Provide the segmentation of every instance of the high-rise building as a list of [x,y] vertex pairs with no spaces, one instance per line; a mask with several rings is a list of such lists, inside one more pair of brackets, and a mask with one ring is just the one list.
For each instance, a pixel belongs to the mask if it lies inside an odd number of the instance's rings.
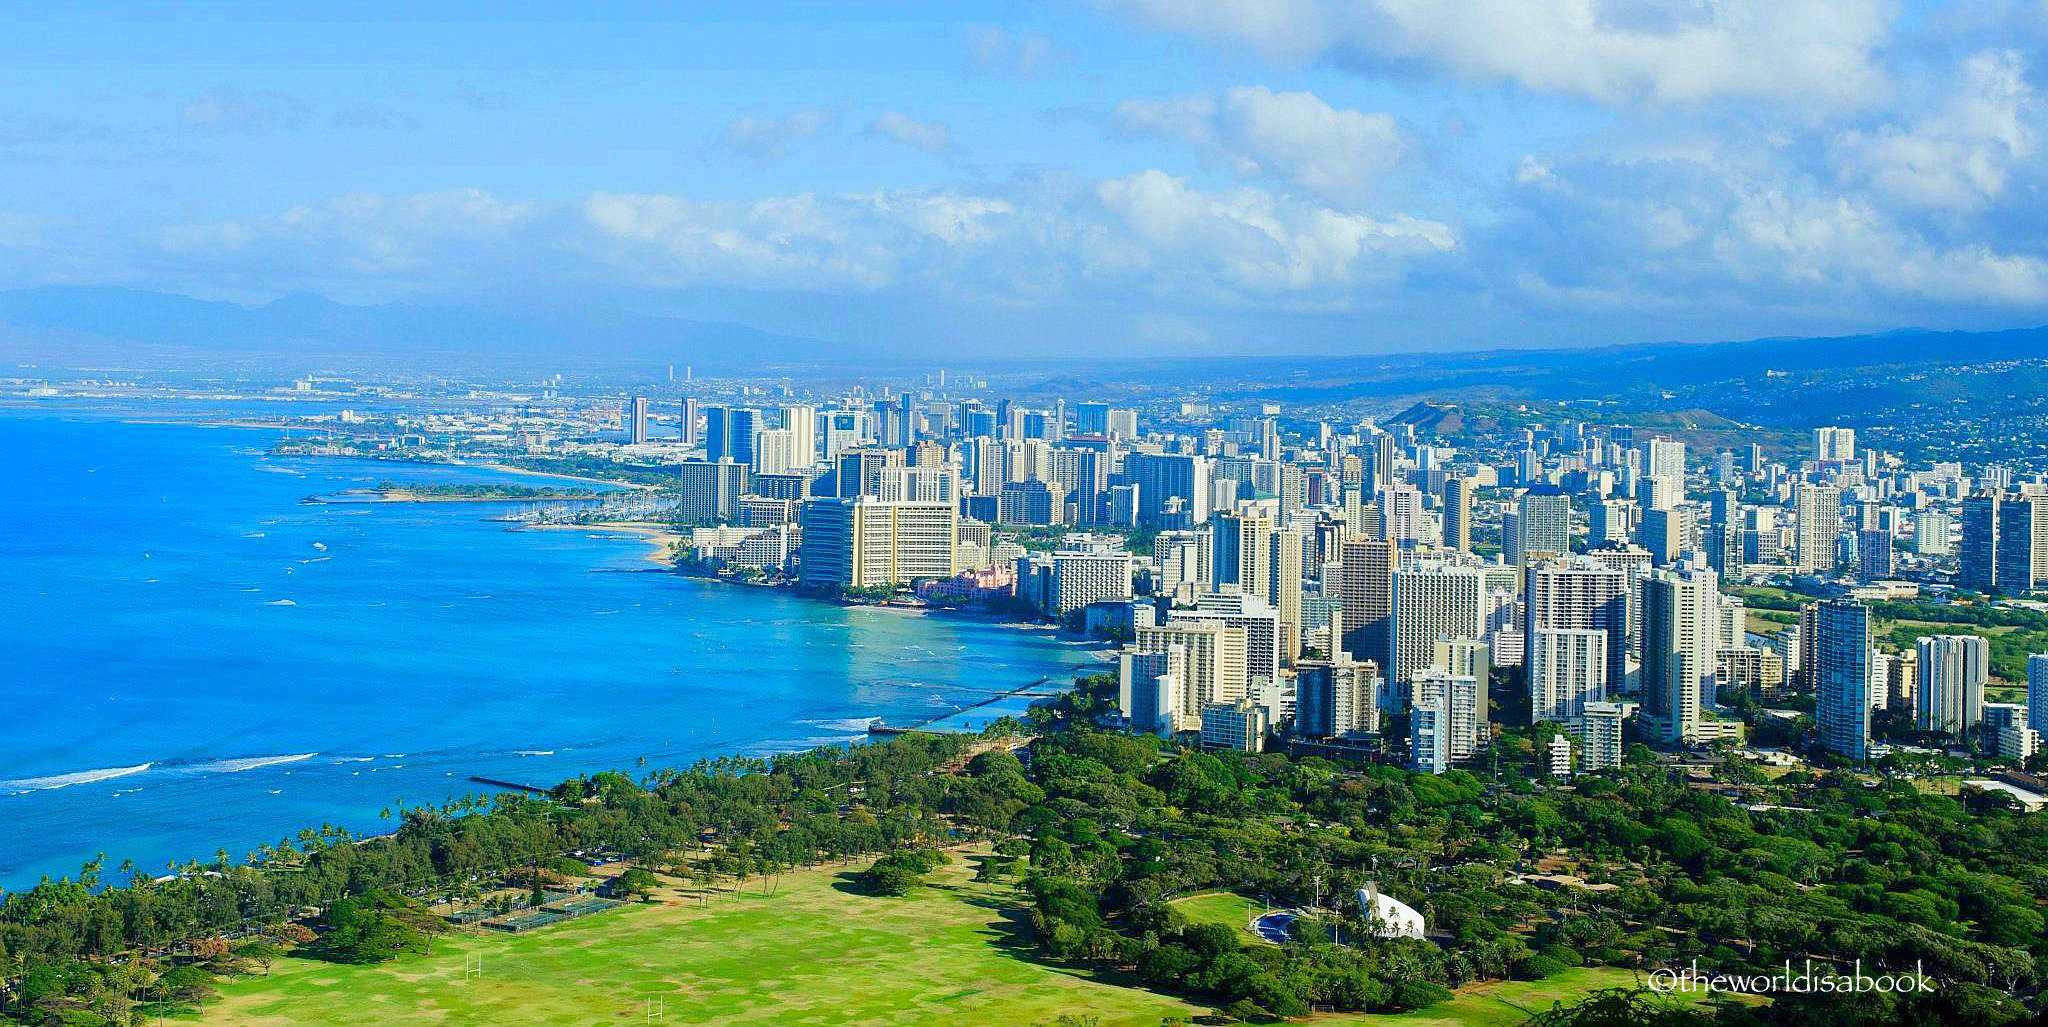
[[1853,461],[1856,451],[1856,438],[1854,428],[1828,426],[1815,428],[1813,432],[1813,446],[1816,460],[1823,463]]
[[1641,678],[1645,712],[1656,729],[1659,740],[1674,744],[1700,742],[1705,706],[1713,696],[1720,627],[1720,598],[1716,576],[1709,572],[1689,570],[1656,570],[1642,580]]
[[1247,593],[1264,596],[1270,592],[1272,520],[1254,513],[1242,512],[1218,514],[1209,522],[1213,536],[1211,565],[1216,587],[1235,586]]
[[1395,637],[1389,681],[1397,690],[1424,669],[1434,665],[1436,642],[1441,639],[1480,640],[1484,634],[1484,592],[1481,574],[1476,567],[1441,564],[1426,564],[1397,570],[1394,576],[1393,632]]
[[1643,519],[1639,535],[1642,546],[1650,552],[1653,565],[1661,567],[1673,564],[1687,551],[1692,527],[1692,509],[1685,507],[1672,506],[1668,507],[1651,506],[1643,511]]
[[1452,768],[1451,742],[1452,732],[1449,696],[1439,693],[1425,699],[1412,701],[1409,716],[1409,769],[1418,773],[1443,774]]
[[1473,509],[1474,485],[1470,478],[1452,476],[1445,479],[1442,497],[1442,532],[1444,547],[1465,552],[1471,551],[1471,522]]
[[679,519],[694,523],[708,523],[733,519],[737,514],[739,497],[749,491],[750,468],[727,459],[718,461],[685,461],[678,468],[679,493],[676,514]]
[[1425,518],[1422,492],[1414,486],[1403,482],[1396,482],[1383,493],[1381,501],[1381,536],[1395,541],[1406,549],[1415,548],[1425,538]]
[[1184,728],[1183,711],[1187,701],[1189,647],[1177,644],[1166,644],[1142,650],[1135,646],[1126,647],[1119,655],[1119,706],[1121,715],[1132,730],[1172,735]]
[[1984,689],[1989,677],[1990,653],[1987,641],[1983,637],[1960,635],[1938,635],[1919,638],[1917,644],[1918,678],[1915,696],[1916,727],[1923,732],[1938,733],[1966,739],[1977,729],[1984,708]]
[[[1600,559],[1611,551],[1602,550],[1586,556],[1546,562],[1529,568],[1524,577],[1523,609],[1525,647],[1533,644],[1535,633],[1547,630],[1594,630],[1604,634],[1605,667],[1590,700],[1598,701],[1622,689],[1627,679],[1628,663],[1634,636],[1631,608],[1636,605],[1636,579],[1647,571],[1647,559],[1641,568],[1618,566]],[[1556,694],[1561,685],[1544,684],[1547,694]]]
[[1682,487],[1686,474],[1686,448],[1684,442],[1662,437],[1650,439],[1646,445],[1645,473],[1652,477],[1677,480]]
[[1638,508],[1632,500],[1608,499],[1593,504],[1589,511],[1590,530],[1588,542],[1589,548],[1598,548],[1604,546],[1631,544],[1636,534],[1637,514]]
[[1346,538],[1342,545],[1339,559],[1326,589],[1341,603],[1338,644],[1356,660],[1369,661],[1382,668],[1392,668],[1392,626],[1394,575],[1399,560],[1396,544],[1384,539]]
[[1961,543],[1958,554],[1959,564],[1958,582],[1963,586],[1985,592],[1995,591],[1999,586],[1999,532],[2002,519],[2002,497],[1997,491],[1986,491],[1966,498],[1962,505]]
[[630,444],[639,445],[648,442],[649,399],[644,396],[634,396],[631,400],[628,418],[628,440]]
[[1075,411],[1075,434],[1086,436],[1106,436],[1110,434],[1109,416],[1111,407],[1107,403],[1087,401],[1076,404]]
[[758,474],[775,475],[792,473],[798,466],[794,460],[792,436],[788,429],[764,429],[756,435],[753,469]]
[[799,404],[785,407],[783,411],[783,426],[790,434],[790,466],[799,469],[811,467],[819,458],[818,410],[810,405]]
[[1242,630],[1246,637],[1244,686],[1250,688],[1255,678],[1270,685],[1280,680],[1281,652],[1284,634],[1277,612],[1261,597],[1236,592],[1212,593],[1198,595],[1194,609],[1174,609],[1169,616],[1169,623],[1217,622]]
[[1476,716],[1478,722],[1477,733],[1483,745],[1490,736],[1489,688],[1492,665],[1492,648],[1488,641],[1466,638],[1441,638],[1435,642],[1432,666],[1456,676],[1468,676],[1474,679],[1477,687]]
[[1929,510],[1916,514],[1913,519],[1915,551],[1924,556],[1935,557],[1951,555],[1953,551],[1951,536],[1952,518],[1945,512]]
[[892,502],[869,496],[823,498],[806,501],[801,514],[800,584],[807,588],[861,589],[911,583],[916,580],[949,577],[958,570],[958,517],[956,503]]
[[1369,662],[1355,661],[1340,650],[1330,661],[1305,661],[1298,665],[1296,681],[1297,695],[1293,734],[1306,738],[1340,738],[1379,733],[1378,697],[1382,684],[1377,666]]
[[1303,581],[1306,573],[1307,540],[1301,528],[1287,527],[1271,532],[1269,540],[1269,571],[1266,598],[1280,618],[1285,636],[1282,643],[1282,662],[1291,665],[1301,653]]
[[1139,521],[1142,526],[1166,528],[1190,528],[1206,523],[1210,514],[1210,469],[1207,459],[1198,455],[1132,453],[1125,459],[1125,473],[1138,488]]
[[1120,549],[1109,550],[1105,547],[1097,550],[1064,549],[1053,556],[1052,584],[1050,589],[1048,615],[1060,619],[1098,602],[1127,601],[1133,597],[1132,581],[1133,561],[1131,554]]
[[1801,483],[1795,496],[1797,518],[1795,540],[1795,568],[1802,572],[1829,572],[1835,567],[1836,541],[1840,531],[1841,490],[1834,486]]
[[1820,744],[1830,752],[1858,762],[1868,757],[1872,711],[1871,684],[1871,620],[1868,608],[1854,601],[1826,600],[1815,604],[1812,620],[1815,643],[1810,649],[1817,664],[1813,676],[1816,693],[1816,717]]
[[2028,657],[2027,716],[2029,727],[2048,736],[2048,654],[2033,654]]
[[1611,702],[1588,703],[1579,722],[1579,769],[1582,773],[1620,767],[1626,754],[1623,745],[1623,723],[1627,710],[1622,704]]
[[1202,707],[1200,718],[1200,743],[1203,748],[1248,752],[1263,752],[1265,738],[1270,729],[1269,710],[1248,697],[1241,697],[1235,701],[1212,703]]
[[1177,647],[1183,651],[1183,677],[1176,697],[1180,705],[1171,712],[1180,725],[1175,730],[1187,730],[1198,724],[1202,707],[1215,702],[1231,702],[1246,696],[1246,632],[1242,628],[1211,620],[1171,622],[1163,625],[1137,625],[1130,650],[1139,653],[1165,652]]
[[706,406],[704,410],[705,421],[704,438],[706,461],[715,463],[724,459],[750,466],[754,463],[756,454],[756,439],[763,426],[762,412],[755,408],[723,406]]
[[1478,714],[1483,692],[1475,678],[1469,675],[1459,675],[1433,668],[1426,668],[1414,675],[1405,688],[1412,719],[1423,716],[1425,710],[1441,710],[1443,719],[1439,722],[1450,761],[1464,761],[1475,755],[1488,741],[1482,734],[1484,719]]
[[699,401],[693,397],[686,397],[681,402],[679,415],[681,423],[680,430],[680,439],[686,447],[695,447],[701,443],[700,424],[702,414]]
[[1865,581],[1876,581],[1891,577],[1895,570],[1895,559],[1892,534],[1883,528],[1866,528],[1857,533],[1857,552],[1859,564],[1859,578]]
[[2007,496],[2000,505],[1996,550],[1996,586],[2003,592],[2021,594],[2036,588],[2048,587],[2048,495]]
[[1570,552],[1571,503],[1568,495],[1555,486],[1539,485],[1530,488],[1519,498],[1517,508],[1517,526],[1512,546],[1506,554],[1507,563],[1525,565],[1538,554],[1562,555]]
[[1605,701],[1607,689],[1607,631],[1587,628],[1540,628],[1529,634],[1526,639],[1525,664],[1530,693],[1532,719],[1571,723],[1583,716],[1587,704]]

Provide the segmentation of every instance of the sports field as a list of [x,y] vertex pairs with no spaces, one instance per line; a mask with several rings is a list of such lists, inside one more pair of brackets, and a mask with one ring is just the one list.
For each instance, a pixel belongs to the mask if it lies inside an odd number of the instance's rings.
[[[516,936],[474,929],[438,938],[432,954],[372,967],[341,966],[295,959],[278,960],[270,976],[233,981],[203,1013],[204,1022],[231,1024],[579,1024],[649,1022],[668,1024],[1046,1024],[1063,1013],[1094,1018],[1103,1027],[1157,1027],[1163,1017],[1196,1015],[1209,1010],[1032,962],[1012,921],[1016,904],[1011,888],[975,882],[970,863],[956,863],[933,874],[934,883],[900,899],[864,896],[845,890],[837,868],[785,875],[770,896],[755,881],[738,898],[724,892],[702,905],[674,890],[660,893],[661,904],[632,906]],[[1620,970],[1575,970],[1545,982],[1480,985],[1429,1011],[1398,1017],[1327,1017],[1317,1023],[1508,1026],[1557,1000],[1630,981]]]
[[1172,900],[1170,905],[1179,911],[1193,924],[1213,923],[1228,926],[1237,931],[1241,942],[1247,945],[1270,945],[1250,929],[1251,920],[1269,909],[1255,900],[1234,893],[1218,891],[1195,894]]

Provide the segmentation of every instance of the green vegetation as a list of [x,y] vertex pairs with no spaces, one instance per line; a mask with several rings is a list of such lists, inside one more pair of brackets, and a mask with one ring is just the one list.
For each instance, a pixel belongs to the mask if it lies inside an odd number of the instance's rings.
[[818,868],[750,882],[736,891],[689,885],[658,890],[655,901],[521,935],[469,931],[437,941],[433,954],[376,966],[334,966],[293,959],[280,960],[269,976],[231,981],[206,1021],[247,1025],[357,1025],[373,1009],[378,1023],[643,1023],[651,1006],[665,1023],[719,1025],[1048,1023],[1063,1014],[1092,1018],[1101,1027],[1158,1027],[1164,1017],[1192,1017],[1203,1010],[1038,963],[1017,939],[1010,886],[977,881],[972,858],[933,871],[929,885],[898,899],[860,895],[844,868]]
[[586,487],[536,486],[507,483],[415,483],[403,484],[385,481],[368,491],[389,496],[428,500],[488,500],[493,501],[595,499],[605,496],[606,492]]
[[1246,944],[1266,943],[1250,927],[1252,920],[1268,911],[1268,907],[1252,899],[1230,892],[1206,892],[1173,899],[1169,905],[1192,925],[1212,924],[1230,927],[1240,933],[1240,940]]
[[[219,986],[232,1022],[347,1022],[373,1007],[380,1021],[593,1022],[628,1015],[652,998],[685,1022],[1047,1022],[1064,1013],[1129,1024],[1212,1008],[1251,1021],[1321,1011],[1493,1024],[1694,960],[1719,972],[1769,972],[1787,960],[1924,972],[1938,982],[1938,1004],[1861,994],[1710,1011],[1719,1025],[1967,1021],[1989,1027],[2026,1020],[2048,946],[2048,822],[1994,796],[1929,794],[1905,780],[1797,772],[1769,780],[1736,762],[1688,779],[1638,749],[1626,767],[1556,787],[1530,774],[1527,730],[1514,729],[1483,772],[1422,776],[1393,768],[1271,754],[1207,753],[1092,727],[1114,685],[1100,676],[1032,717],[1029,766],[1010,751],[1016,737],[904,736],[882,744],[756,760],[719,760],[638,780],[612,772],[566,782],[547,798],[509,796],[404,812],[395,834],[370,840],[312,831],[235,866],[224,858],[166,881],[48,883],[0,902],[0,1014],[22,1024],[132,1024],[140,1011],[187,1010]],[[562,857],[592,850],[622,854],[632,867],[611,890],[655,900],[513,936],[473,928],[442,933],[418,900],[452,895],[461,910],[510,908],[510,897],[571,887],[588,869]],[[1431,939],[1379,938],[1348,896],[1369,880],[1426,915]],[[1252,894],[1312,914],[1325,929],[1276,945],[1246,935]],[[1611,997],[1555,1014],[1594,1024]],[[943,858],[971,841],[967,866]]]
[[856,878],[857,885],[868,894],[882,896],[904,896],[924,881],[925,875],[949,863],[949,858],[940,850],[928,847],[887,854],[879,858]]

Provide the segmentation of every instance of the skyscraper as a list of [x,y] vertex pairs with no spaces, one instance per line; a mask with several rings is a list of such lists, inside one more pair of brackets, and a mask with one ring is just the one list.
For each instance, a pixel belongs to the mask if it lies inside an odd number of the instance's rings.
[[686,522],[707,523],[732,519],[736,513],[739,496],[747,492],[750,478],[750,468],[729,460],[713,461],[688,460],[679,465],[679,496],[676,511],[678,517]]
[[1816,460],[1820,462],[1848,462],[1855,458],[1856,438],[1854,429],[1828,426],[1815,428],[1813,432],[1813,446]]
[[1443,543],[1446,548],[1466,552],[1471,551],[1471,524],[1474,486],[1470,479],[1452,475],[1444,481],[1442,500]]
[[715,463],[728,458],[737,463],[751,466],[756,458],[756,438],[763,426],[762,412],[754,408],[722,406],[709,406],[704,408],[705,420],[705,433],[704,442],[707,461]]
[[1918,679],[1915,694],[1915,721],[1917,730],[1968,739],[1982,718],[1985,686],[1989,676],[1990,654],[1988,644],[1983,637],[1960,635],[1937,635],[1920,638],[1917,643]]
[[1860,762],[1868,757],[1872,703],[1870,666],[1871,626],[1869,610],[1858,602],[1828,599],[1816,604],[1812,621],[1816,637],[1812,651],[1817,664],[1814,675],[1819,742],[1832,753]]
[[1532,640],[1536,632],[1552,629],[1589,629],[1604,633],[1605,670],[1597,685],[1598,699],[1621,689],[1627,678],[1627,660],[1632,649],[1631,608],[1638,601],[1636,579],[1647,570],[1608,561],[1603,557],[1623,555],[1612,551],[1598,551],[1588,556],[1549,561],[1528,569],[1524,577],[1524,638]]
[[1795,539],[1795,569],[1804,572],[1831,572],[1835,565],[1836,541],[1840,531],[1841,489],[1831,486],[1803,483],[1798,488],[1795,497],[1797,519]]
[[1986,491],[1966,498],[1963,502],[1961,516],[1961,542],[1958,553],[1959,565],[1958,582],[1963,586],[1985,592],[1994,591],[1998,586],[1999,550],[2002,498],[1997,491]]
[[1379,733],[1378,695],[1382,683],[1376,666],[1372,663],[1355,661],[1340,650],[1332,660],[1305,662],[1298,667],[1294,735],[1307,738],[1346,737]]
[[1532,720],[1547,720],[1570,723],[1582,717],[1588,704],[1606,700],[1608,633],[1596,629],[1542,628],[1527,636],[1525,662],[1530,692]]
[[1570,552],[1571,503],[1569,496],[1556,486],[1536,485],[1525,491],[1518,501],[1516,530],[1513,549],[1506,554],[1507,562],[1525,566],[1535,554],[1563,555]]
[[818,459],[818,412],[814,406],[800,404],[786,407],[783,411],[783,426],[790,434],[790,457],[793,467],[800,469],[812,466]]
[[648,438],[649,399],[644,396],[634,396],[631,400],[629,415],[628,432],[629,444],[638,445],[646,443]]
[[1210,514],[1210,469],[1207,459],[1198,455],[1132,453],[1125,459],[1125,473],[1138,489],[1139,521],[1142,526],[1166,528],[1191,528],[1207,522]]
[[701,442],[699,424],[702,417],[699,401],[693,397],[687,397],[681,401],[680,414],[680,439],[686,447],[695,447]]
[[2007,496],[2000,505],[1996,549],[1996,586],[2003,592],[2019,594],[2048,585],[2048,495]]
[[1388,680],[1397,689],[1422,670],[1433,665],[1438,640],[1462,639],[1476,641],[1484,637],[1484,592],[1480,570],[1474,567],[1438,563],[1398,569],[1394,575],[1393,660]]
[[1704,709],[1713,696],[1717,653],[1720,648],[1719,593],[1715,574],[1691,570],[1656,570],[1642,580],[1641,674],[1645,714],[1652,720],[1662,741],[1675,744],[1699,742]]
[[2027,660],[2028,682],[2027,694],[2028,726],[2039,732],[2048,733],[2048,654],[2031,654]]
[[1369,660],[1392,673],[1392,607],[1395,569],[1398,565],[1398,551],[1394,543],[1384,539],[1350,538],[1343,542],[1332,580],[1326,587],[1340,602],[1339,646],[1357,660]]

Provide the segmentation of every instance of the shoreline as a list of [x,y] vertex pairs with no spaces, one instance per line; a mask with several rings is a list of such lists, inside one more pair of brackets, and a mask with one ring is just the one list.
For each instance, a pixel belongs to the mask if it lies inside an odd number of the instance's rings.
[[510,530],[517,531],[580,531],[588,533],[614,533],[638,536],[646,541],[652,549],[642,558],[665,569],[675,569],[677,562],[673,546],[684,541],[685,537],[666,525],[653,522],[620,521],[616,522],[571,523],[534,523],[521,525]]

